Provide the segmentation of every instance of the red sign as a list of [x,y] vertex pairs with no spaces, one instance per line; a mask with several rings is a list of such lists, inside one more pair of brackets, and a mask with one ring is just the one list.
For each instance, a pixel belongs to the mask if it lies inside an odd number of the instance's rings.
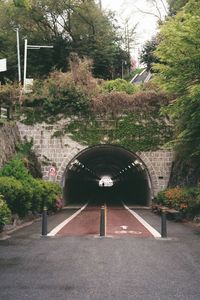
[[51,166],[48,173],[48,176],[56,176],[57,174],[56,168],[52,166]]

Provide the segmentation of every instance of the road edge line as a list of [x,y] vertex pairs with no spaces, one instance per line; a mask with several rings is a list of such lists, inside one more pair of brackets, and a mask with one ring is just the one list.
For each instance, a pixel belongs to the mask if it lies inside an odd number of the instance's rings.
[[46,235],[51,237],[54,236],[66,225],[72,220],[79,214],[87,207],[88,203],[87,203],[83,206],[76,212],[68,218],[58,225],[52,230]]
[[140,216],[135,212],[133,211],[127,206],[122,202],[125,209],[127,209],[141,224],[156,238],[161,238],[161,234],[149,224]]

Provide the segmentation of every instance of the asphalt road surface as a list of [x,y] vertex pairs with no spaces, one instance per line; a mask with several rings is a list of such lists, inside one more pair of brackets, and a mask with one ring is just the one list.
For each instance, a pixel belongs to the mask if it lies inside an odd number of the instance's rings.
[[[0,300],[49,299],[77,300],[96,299],[108,300],[112,299],[123,300],[129,299],[142,300],[148,299],[153,300],[173,300],[177,299],[186,300],[200,300],[200,230],[187,224],[172,222],[168,222],[168,239],[156,239],[152,236],[146,237],[140,237],[116,235],[100,238],[96,235],[41,237],[41,220],[11,234],[9,239],[0,241]],[[50,217],[47,222],[49,231],[76,211],[72,209]],[[137,213],[145,219],[150,225],[159,230],[160,226],[160,217],[146,210],[138,210]]]

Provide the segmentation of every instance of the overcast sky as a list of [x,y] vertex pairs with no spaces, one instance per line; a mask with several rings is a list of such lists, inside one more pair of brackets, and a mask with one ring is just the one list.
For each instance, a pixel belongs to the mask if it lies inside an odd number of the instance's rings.
[[115,12],[120,24],[124,24],[126,19],[129,19],[129,24],[133,26],[137,24],[136,30],[136,34],[137,44],[134,48],[131,49],[131,52],[134,57],[138,57],[138,53],[142,47],[142,45],[154,35],[155,35],[157,29],[157,25],[158,17],[148,14],[142,12],[152,13],[162,18],[164,18],[166,11],[162,3],[162,1],[167,8],[166,0],[156,0],[158,7],[154,6],[156,5],[151,2],[156,2],[151,0],[102,0],[102,6],[104,10],[110,9]]

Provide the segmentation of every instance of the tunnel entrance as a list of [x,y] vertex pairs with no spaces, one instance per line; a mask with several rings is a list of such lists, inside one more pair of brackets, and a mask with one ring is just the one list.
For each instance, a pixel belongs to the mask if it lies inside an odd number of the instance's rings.
[[136,154],[129,151],[119,146],[109,145],[98,145],[96,146],[90,147],[82,151],[76,156],[71,161],[66,168],[63,179],[63,192],[65,203],[77,203],[79,204],[88,202],[92,205],[97,205],[102,204],[105,202],[109,205],[118,205],[122,201],[129,205],[141,205],[146,206],[150,204],[151,198],[151,180],[147,169],[145,165]]

